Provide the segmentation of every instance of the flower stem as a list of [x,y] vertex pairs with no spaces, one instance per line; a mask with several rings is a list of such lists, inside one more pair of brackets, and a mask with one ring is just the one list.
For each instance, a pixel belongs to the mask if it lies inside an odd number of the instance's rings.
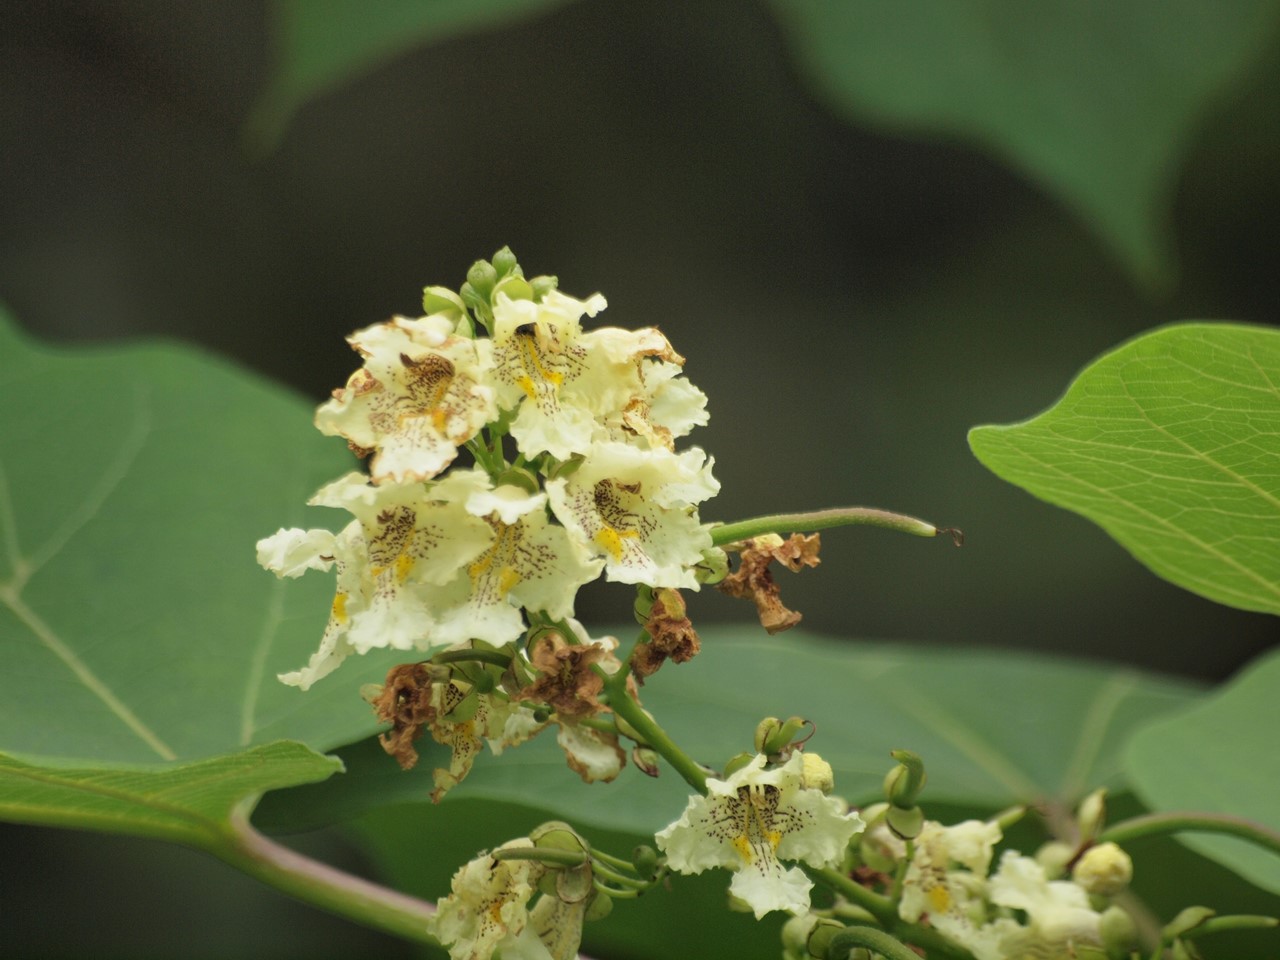
[[1115,824],[1105,829],[1098,838],[1098,842],[1110,841],[1122,844],[1127,841],[1141,837],[1182,832],[1208,832],[1229,834],[1258,845],[1280,855],[1280,834],[1266,826],[1243,818],[1219,814],[1191,812],[1171,812],[1139,816]]
[[847,525],[869,525],[924,537],[934,537],[941,533],[949,533],[957,547],[963,543],[963,534],[955,528],[939,528],[925,521],[906,515],[874,508],[848,507],[800,513],[769,515],[715,526],[711,530],[713,542],[717,547],[769,533],[782,534],[801,531],[809,531]]
[[801,863],[801,867],[811,879],[824,884],[849,901],[865,909],[883,925],[890,926],[896,921],[896,910],[893,903],[887,898],[857,883],[844,874],[834,869],[809,867]]
[[427,933],[427,922],[436,910],[432,904],[346,873],[300,854],[269,839],[253,828],[247,817],[250,807],[247,803],[232,815],[229,828],[222,836],[222,842],[211,845],[210,851],[230,865],[299,900],[372,928],[419,943],[439,946],[438,942]]
[[607,679],[605,686],[609,696],[609,705],[616,715],[630,725],[643,741],[667,761],[687,783],[701,794],[705,795],[707,791],[706,783],[708,776],[706,771],[676,745],[661,727],[633,700],[628,692],[626,683],[629,670],[624,668],[619,670]]
[[495,650],[471,649],[448,650],[437,653],[430,657],[430,663],[441,664],[469,662],[484,662],[505,668],[511,664],[511,655]]
[[847,960],[853,948],[864,947],[889,960],[919,960],[919,955],[887,933],[869,927],[851,926],[835,934],[829,942],[825,952],[826,960]]

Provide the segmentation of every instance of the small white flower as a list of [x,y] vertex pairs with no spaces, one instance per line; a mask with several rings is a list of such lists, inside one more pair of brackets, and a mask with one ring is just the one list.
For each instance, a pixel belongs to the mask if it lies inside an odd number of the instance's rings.
[[521,610],[544,611],[554,619],[570,616],[578,588],[599,576],[603,562],[586,556],[572,545],[565,529],[547,521],[544,493],[531,494],[513,485],[493,487],[482,470],[456,472],[432,487],[431,496],[457,498],[465,511],[490,529],[489,543],[483,551],[452,571],[449,580],[427,591],[436,618],[435,639],[442,643],[454,643],[477,637],[497,646],[520,637],[526,628]]
[[915,852],[904,878],[899,914],[904,920],[915,922],[927,913],[931,925],[953,940],[968,948],[980,960],[1001,960],[993,932],[986,924],[986,878],[995,845],[1002,838],[998,823],[970,820],[950,826],[927,820],[915,842]]
[[490,342],[452,335],[453,321],[442,314],[414,320],[401,317],[366,328],[348,337],[348,341],[365,359],[365,365],[316,412],[316,425],[324,434],[344,436],[359,454],[375,453],[370,469],[374,482],[424,480],[435,476],[455,458],[457,447],[476,435],[483,426],[498,416],[494,391],[487,383],[492,362]]
[[[550,955],[530,925],[529,902],[535,893],[537,882],[546,868],[533,860],[499,860],[489,855],[483,855],[462,866],[452,878],[451,894],[438,903],[436,914],[428,920],[428,932],[448,948],[452,960],[487,960],[500,950],[504,958],[524,958],[528,960],[550,960]],[[497,850],[532,847],[532,841],[522,837],[501,845]]]
[[1056,958],[1073,956],[1075,948],[1080,946],[1101,947],[1102,941],[1099,914],[1092,910],[1087,892],[1075,883],[1060,880],[1049,881],[1039,863],[1014,851],[1006,851],[1002,856],[999,868],[989,882],[989,897],[993,904],[1025,911],[1027,926],[1019,928],[1007,923],[1001,943],[1008,955],[1023,955],[1019,951]]
[[708,779],[708,795],[692,797],[680,819],[655,835],[657,844],[667,856],[670,868],[683,873],[699,873],[710,867],[724,867],[735,871],[729,892],[748,904],[758,918],[775,909],[800,914],[808,910],[811,882],[800,868],[782,866],[781,859],[802,861],[818,868],[838,865],[851,838],[865,825],[855,812],[846,812],[843,803],[803,784],[803,757],[798,751],[784,766],[765,771],[766,757],[758,755],[726,780]]
[[339,578],[330,617],[319,649],[304,669],[280,676],[283,682],[306,689],[337,667],[349,653],[363,654],[375,648],[428,650],[448,642],[437,635],[435,615],[428,604],[428,588],[454,577],[459,566],[469,563],[487,549],[494,534],[487,523],[466,513],[461,505],[428,502],[421,484],[370,485],[363,474],[353,472],[321,488],[309,503],[345,509],[357,518],[337,535],[321,530],[282,530],[258,543],[258,561],[279,576],[296,577],[309,569],[327,570],[336,565]]
[[709,530],[700,522],[694,505],[717,492],[720,486],[711,474],[712,462],[697,448],[678,455],[662,449],[646,450],[616,442],[597,444],[578,469],[568,476],[550,479],[546,486],[552,510],[586,555],[603,558],[607,580],[629,583],[644,583],[654,587],[700,588],[693,569],[712,545]]

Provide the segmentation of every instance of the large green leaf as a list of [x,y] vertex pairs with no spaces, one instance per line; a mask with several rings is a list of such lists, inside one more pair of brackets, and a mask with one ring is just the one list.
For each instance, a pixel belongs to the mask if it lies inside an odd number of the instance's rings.
[[377,66],[399,54],[425,42],[442,40],[474,30],[503,24],[563,3],[567,0],[379,0],[375,4],[356,0],[276,0],[272,5],[276,46],[276,63],[269,87],[250,122],[251,133],[265,143],[278,138],[290,116],[306,101]]
[[1263,51],[1280,7],[1272,0],[1213,3],[1202,0],[1133,0],[1120,4],[1058,0],[922,0],[906,5],[885,0],[772,0],[799,59],[815,87],[850,117],[912,132],[954,136],[986,148],[1058,195],[1095,229],[1139,279],[1154,284],[1170,278],[1172,255],[1168,234],[1169,209],[1183,153],[1204,113]]
[[[301,666],[319,642],[333,588],[323,577],[283,583],[254,564],[254,542],[283,525],[333,524],[331,512],[302,506],[319,483],[341,472],[349,462],[341,445],[311,429],[309,406],[299,398],[220,360],[174,345],[55,350],[30,341],[0,317],[0,601],[0,750],[35,758],[92,758],[93,765],[200,759],[279,739],[297,739],[321,750],[371,733],[373,717],[351,687],[336,683],[305,694],[279,684],[276,673]],[[355,661],[348,680],[379,679],[386,663]]]
[[342,768],[339,760],[321,755],[298,743],[283,741],[208,760],[178,765],[108,765],[82,766],[27,762],[19,758],[0,754],[0,818],[21,823],[82,828],[156,838],[212,850],[224,843],[228,819],[238,804],[268,790],[325,779]]
[[969,443],[980,461],[996,474],[1046,500],[1090,517],[1158,575],[1215,601],[1249,610],[1280,613],[1280,330],[1227,324],[1182,324],[1147,333],[1105,355],[1083,371],[1056,405],[1033,419],[1016,425],[979,427],[970,432]]
[[[1134,788],[1153,811],[1198,811],[1245,817],[1280,833],[1280,752],[1275,741],[1280,730],[1280,651],[1275,651],[1254,664],[1211,698],[1171,717],[1155,721],[1134,735],[1127,750],[1127,765]],[[1181,837],[1186,844],[1272,892],[1280,894],[1280,856],[1231,837],[1186,834]]]
[[[893,748],[911,748],[924,756],[930,773],[928,799],[992,808],[1046,798],[1070,804],[1094,786],[1122,784],[1119,749],[1134,727],[1191,702],[1196,694],[1188,684],[1143,675],[1126,669],[1003,652],[975,652],[890,644],[852,644],[790,634],[768,639],[757,628],[705,630],[703,652],[688,665],[666,668],[643,689],[645,705],[690,755],[716,768],[735,753],[751,750],[755,726],[764,716],[804,715],[817,726],[808,746],[834,765],[838,791],[854,802],[877,796]],[[655,781],[629,768],[614,785],[585,785],[570,771],[550,734],[496,757],[483,756],[465,783],[450,793],[444,803],[482,798],[551,810],[578,823],[642,834],[652,832],[675,818],[690,791],[669,768]],[[371,741],[340,752],[349,774],[331,782],[270,795],[259,809],[258,825],[278,831],[345,819],[373,805],[421,800],[431,792],[431,769],[444,758],[424,737],[423,760],[406,774]]]

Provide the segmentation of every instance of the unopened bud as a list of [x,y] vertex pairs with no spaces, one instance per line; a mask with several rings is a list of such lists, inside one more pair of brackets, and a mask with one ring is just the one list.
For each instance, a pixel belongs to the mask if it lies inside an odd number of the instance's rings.
[[1073,881],[1089,894],[1109,898],[1114,897],[1128,887],[1133,875],[1133,864],[1129,855],[1115,843],[1107,842],[1090,847],[1077,861],[1072,872]]
[[1056,841],[1051,841],[1042,845],[1034,855],[1034,859],[1043,869],[1047,879],[1052,880],[1058,879],[1065,875],[1068,865],[1075,853],[1075,847],[1064,842]]
[[813,928],[819,918],[811,912],[792,916],[783,925],[781,932],[781,938],[785,960],[797,960],[808,957],[807,943]]
[[834,773],[831,765],[817,754],[812,752],[804,752],[802,763],[802,783],[805,788],[817,789],[824,794],[830,794],[834,787]]
[[646,880],[652,878],[656,871],[659,861],[659,853],[651,846],[642,844],[635,847],[632,853],[632,863],[638,875]]
[[550,849],[584,853],[589,851],[589,844],[568,824],[561,821],[550,821],[540,825],[530,832],[529,837],[535,847],[542,849]]
[[498,278],[502,278],[519,269],[516,256],[508,246],[504,246],[493,255],[492,264]]
[[657,778],[660,774],[657,752],[650,747],[638,745],[631,750],[632,761],[637,768],[648,777]]
[[557,289],[558,283],[558,277],[544,275],[532,278],[529,282],[531,290],[532,297],[535,301],[540,302],[551,292]]
[[756,729],[754,743],[756,751],[768,755],[778,754],[783,751],[805,727],[807,722],[803,717],[793,716],[784,721],[774,717],[767,717],[759,723]]
[[488,300],[498,276],[496,271],[492,264],[484,260],[477,260],[467,272],[467,282],[476,294]]
[[1178,915],[1163,928],[1162,934],[1166,940],[1170,940],[1182,937],[1216,915],[1216,911],[1203,906],[1192,906],[1183,909]]
[[822,958],[827,957],[827,950],[833,938],[844,930],[844,924],[829,918],[818,918],[811,930],[806,945],[810,956]]
[[734,773],[743,768],[753,761],[755,755],[748,753],[739,753],[728,760],[723,768],[722,778],[727,779]]
[[1106,822],[1106,788],[1099,788],[1091,793],[1082,800],[1078,808],[1077,815],[1081,843],[1092,842],[1101,832]]
[[423,297],[423,312],[428,315],[445,314],[456,321],[465,313],[466,307],[461,297],[453,291],[443,286],[429,286],[424,288]]
[[914,807],[927,781],[927,776],[922,759],[914,752],[903,750],[894,750],[889,754],[899,763],[885,776],[884,787],[886,798],[895,807],[907,808]]
[[1127,960],[1138,946],[1137,928],[1133,920],[1125,910],[1117,906],[1111,906],[1101,914],[1099,921],[1100,934],[1109,960]]

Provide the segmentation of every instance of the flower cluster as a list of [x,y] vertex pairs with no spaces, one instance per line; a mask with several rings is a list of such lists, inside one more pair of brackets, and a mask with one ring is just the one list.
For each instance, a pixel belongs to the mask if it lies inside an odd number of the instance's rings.
[[[577,589],[597,577],[658,587],[698,589],[696,569],[713,546],[696,506],[719,490],[710,459],[697,447],[677,453],[673,442],[707,420],[704,395],[681,376],[682,359],[656,328],[583,330],[582,321],[606,307],[600,294],[580,301],[557,290],[554,277],[526,278],[508,249],[473,267],[460,292],[427,287],[421,319],[398,317],[354,333],[347,339],[365,362],[316,414],[315,423],[324,434],[341,436],[369,465],[368,474],[352,472],[319,489],[309,503],[345,511],[353,518],[340,531],[284,529],[258,543],[258,561],[280,577],[296,577],[310,569],[336,571],[337,589],[321,644],[306,666],[280,678],[305,690],[350,656],[381,647],[428,653],[478,640],[498,648],[523,636],[535,617],[554,622],[571,616]],[[464,449],[472,464],[453,465]]]
[[860,842],[861,859],[872,868],[886,868],[896,874],[904,861],[898,915],[910,924],[924,922],[981,960],[1004,960],[1027,957],[1061,960],[1084,956],[1105,956],[1125,918],[1108,901],[1126,888],[1133,872],[1130,857],[1113,843],[1097,844],[1076,858],[1068,875],[1056,845],[1049,845],[1041,856],[1029,857],[1011,849],[1002,853],[995,871],[990,873],[995,848],[1003,836],[998,823],[972,820],[948,826],[926,820],[910,848],[872,811],[865,811],[873,823]]

